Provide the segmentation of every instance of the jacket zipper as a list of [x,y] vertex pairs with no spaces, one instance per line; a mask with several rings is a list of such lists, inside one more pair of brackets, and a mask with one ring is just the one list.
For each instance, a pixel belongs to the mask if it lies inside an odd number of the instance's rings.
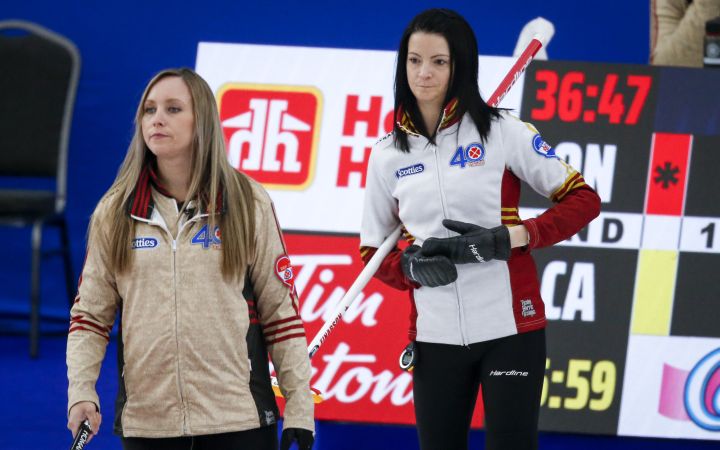
[[177,378],[178,390],[181,402],[181,407],[183,422],[183,435],[188,435],[187,424],[187,411],[183,393],[182,381],[181,377],[180,358],[179,329],[178,320],[179,312],[177,298],[177,282],[176,262],[177,240],[173,238],[172,243],[172,249],[173,257],[172,261],[173,265],[173,290],[175,305],[175,330],[176,346]]
[[[183,420],[183,435],[188,435],[187,416],[187,407],[184,399],[180,363],[180,353],[179,332],[178,319],[179,313],[177,297],[177,274],[176,269],[177,247],[177,239],[173,238],[172,240],[173,266],[173,290],[175,305],[175,331],[177,354],[177,379],[178,389],[180,397]],[[196,216],[184,222],[180,227],[177,233],[177,238],[179,238],[183,230],[188,223],[194,222],[196,218],[202,216]],[[169,230],[165,227],[166,232],[170,234]]]
[[[181,408],[183,420],[183,435],[188,435],[187,418],[187,409],[184,398],[181,376],[180,363],[180,349],[179,338],[178,315],[177,290],[176,256],[177,248],[177,241],[172,235],[167,227],[163,223],[141,218],[136,216],[131,216],[133,219],[144,222],[150,225],[155,225],[164,230],[171,239],[173,274],[173,292],[175,304],[175,328],[177,372],[177,385],[181,403]],[[205,213],[190,219],[183,223],[177,233],[178,237],[187,224],[195,221],[200,218],[207,216]]]
[[[444,219],[448,219],[446,204],[444,196],[444,191],[442,185],[441,165],[439,159],[438,150],[438,146],[433,146],[433,152],[435,156],[438,188]],[[461,340],[461,345],[466,346],[468,341],[466,337],[465,328],[465,323],[462,305],[457,281],[453,283],[456,294],[456,298],[458,310],[458,322]]]

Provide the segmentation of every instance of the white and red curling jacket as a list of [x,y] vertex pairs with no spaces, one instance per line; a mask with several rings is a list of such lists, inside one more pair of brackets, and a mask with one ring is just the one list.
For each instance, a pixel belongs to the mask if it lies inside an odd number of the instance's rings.
[[[361,254],[366,263],[388,235],[401,223],[415,244],[420,245],[429,237],[448,237],[456,235],[442,225],[442,219],[452,219],[487,227],[525,225],[529,234],[529,245],[513,249],[509,261],[494,260],[483,263],[457,265],[458,279],[449,285],[432,288],[417,285],[403,275],[400,265],[401,251],[397,248],[386,257],[375,276],[393,287],[411,291],[412,303],[410,338],[424,342],[465,345],[544,328],[546,321],[532,249],[553,245],[574,235],[599,214],[600,199],[593,189],[586,185],[581,174],[557,157],[535,128],[506,112],[502,112],[500,118],[493,120],[487,139],[483,143],[471,116],[465,115],[438,130],[434,146],[425,137],[408,130],[409,153],[394,146],[391,133],[373,146],[369,162],[361,234]],[[518,213],[521,179],[556,204],[536,218],[521,220]]]

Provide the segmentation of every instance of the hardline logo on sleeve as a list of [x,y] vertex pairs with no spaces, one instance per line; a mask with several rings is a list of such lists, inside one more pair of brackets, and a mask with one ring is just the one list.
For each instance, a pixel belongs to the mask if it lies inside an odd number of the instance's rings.
[[266,188],[275,189],[302,190],[311,184],[314,176],[322,111],[322,94],[317,88],[311,87],[231,83],[221,86],[218,95],[219,112],[228,153],[228,158],[232,166],[262,183]]

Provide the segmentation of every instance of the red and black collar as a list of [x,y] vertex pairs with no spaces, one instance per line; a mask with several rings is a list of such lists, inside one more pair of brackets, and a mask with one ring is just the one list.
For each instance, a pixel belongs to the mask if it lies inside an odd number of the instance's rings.
[[[459,114],[458,107],[458,102],[457,98],[452,98],[443,109],[442,116],[436,132],[446,129],[457,123],[460,119],[461,114]],[[413,123],[410,116],[401,104],[396,114],[396,122],[400,129],[409,134],[419,136],[419,132]]]
[[[134,190],[127,203],[127,210],[130,215],[149,220],[154,209],[154,201],[152,197],[152,187],[164,196],[172,198],[172,196],[160,183],[154,164],[148,163],[143,168],[138,179]],[[216,208],[208,201],[209,197],[207,193],[202,193],[201,197],[203,209],[203,213],[207,214]],[[217,195],[216,204],[221,206],[219,213],[224,213],[226,209],[225,197],[220,189]]]

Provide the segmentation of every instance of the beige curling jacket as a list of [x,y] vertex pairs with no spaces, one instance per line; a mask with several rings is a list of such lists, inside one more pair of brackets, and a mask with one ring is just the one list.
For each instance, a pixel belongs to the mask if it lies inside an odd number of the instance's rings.
[[[269,351],[286,399],[284,428],[302,428],[314,430],[313,405],[309,383],[311,373],[304,331],[292,282],[293,277],[270,198],[259,184],[251,180],[256,200],[256,251],[246,274],[233,281],[223,279],[220,269],[221,260],[220,239],[217,233],[207,233],[207,214],[197,212],[176,222],[178,210],[175,200],[160,193],[157,186],[147,181],[144,200],[136,201],[132,216],[136,222],[132,266],[124,274],[110,272],[108,244],[113,227],[108,214],[110,193],[99,203],[92,219],[86,260],[82,273],[78,296],[72,309],[67,351],[68,379],[68,410],[79,401],[99,402],[95,387],[116,313],[121,312],[121,375],[115,431],[126,437],[168,437],[241,431],[275,423],[278,410],[270,389],[267,361]],[[252,328],[261,329],[259,341],[249,345]],[[142,175],[136,193],[141,191]],[[246,290],[249,281],[253,290]]]

